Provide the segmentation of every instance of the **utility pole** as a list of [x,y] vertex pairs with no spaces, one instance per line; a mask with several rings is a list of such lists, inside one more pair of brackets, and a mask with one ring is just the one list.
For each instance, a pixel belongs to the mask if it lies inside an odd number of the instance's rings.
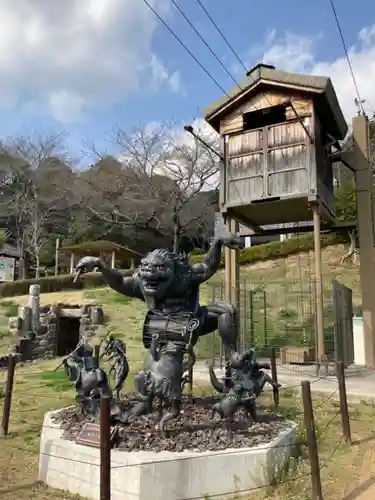
[[370,160],[371,155],[370,148],[369,122],[367,116],[360,115],[353,118],[352,124],[353,128],[353,152],[349,162],[355,171],[356,187],[357,209],[357,217],[359,241],[360,261],[360,278],[362,293],[362,303],[364,326],[365,359],[367,368],[375,369],[375,255],[374,212],[372,196],[373,181]]

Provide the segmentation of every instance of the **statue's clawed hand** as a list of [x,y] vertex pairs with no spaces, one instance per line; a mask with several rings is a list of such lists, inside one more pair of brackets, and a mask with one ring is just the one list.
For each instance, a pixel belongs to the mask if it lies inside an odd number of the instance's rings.
[[245,247],[244,243],[241,239],[241,238],[233,234],[228,234],[230,235],[223,236],[222,239],[223,245],[231,249],[241,249]]
[[97,257],[91,256],[87,256],[80,259],[75,268],[75,272],[78,273],[91,272],[93,271],[95,267],[99,267],[101,264],[101,260]]

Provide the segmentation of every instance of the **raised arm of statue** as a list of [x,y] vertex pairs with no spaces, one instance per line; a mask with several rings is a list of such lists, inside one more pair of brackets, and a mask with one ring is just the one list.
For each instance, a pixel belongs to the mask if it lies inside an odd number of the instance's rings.
[[202,263],[191,265],[192,279],[193,281],[198,284],[202,283],[210,279],[220,268],[221,257],[221,253],[223,246],[233,249],[243,248],[244,246],[240,238],[230,233],[229,235],[216,238],[213,242]]
[[143,296],[133,276],[133,271],[129,272],[129,275],[123,274],[114,269],[111,269],[104,265],[99,258],[91,256],[86,256],[79,261],[75,269],[76,273],[92,272],[96,267],[101,272],[107,283],[112,289],[121,294],[133,298],[137,298],[141,300],[144,300]]

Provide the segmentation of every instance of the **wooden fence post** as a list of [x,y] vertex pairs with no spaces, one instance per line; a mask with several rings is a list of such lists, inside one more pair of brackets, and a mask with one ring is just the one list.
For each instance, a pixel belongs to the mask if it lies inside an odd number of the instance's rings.
[[302,396],[303,402],[304,418],[309,459],[311,472],[312,500],[323,500],[321,483],[319,459],[317,445],[315,427],[311,394],[310,381],[302,381],[301,384]]
[[351,435],[350,422],[348,408],[346,388],[345,378],[344,361],[339,361],[336,365],[336,369],[339,389],[340,409],[343,435],[346,442],[351,443]]
[[111,496],[111,421],[110,404],[111,398],[107,396],[102,396],[100,402],[100,500],[110,500]]
[[273,389],[273,397],[275,406],[279,406],[279,394],[278,379],[277,374],[276,355],[276,351],[275,347],[271,347],[271,372],[272,380],[274,384]]
[[0,431],[1,436],[7,436],[8,434],[9,423],[12,397],[16,360],[15,356],[9,356],[8,367],[6,386],[4,403],[3,410],[2,421],[2,425]]

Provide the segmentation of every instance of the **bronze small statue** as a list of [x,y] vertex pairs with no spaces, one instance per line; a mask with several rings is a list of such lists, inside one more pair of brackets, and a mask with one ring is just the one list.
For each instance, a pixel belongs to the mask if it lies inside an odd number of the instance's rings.
[[[254,349],[248,349],[244,353],[232,352],[230,359],[227,363],[224,377],[221,382],[217,378],[212,366],[209,367],[209,372],[211,383],[215,390],[225,396],[217,403],[212,406],[213,418],[217,412],[223,418],[232,418],[239,408],[243,407],[246,413],[256,420],[256,400],[262,393],[266,382],[273,386],[275,384],[270,376],[263,371],[271,369],[268,363],[257,363]],[[276,385],[280,387],[280,383]]]
[[99,407],[100,401],[100,397],[104,395],[112,397],[112,392],[109,386],[108,378],[105,372],[98,367],[97,361],[93,355],[93,350],[90,345],[80,342],[75,350],[64,359],[62,363],[70,381],[75,381],[76,396],[76,400],[79,405],[90,414],[95,414]]
[[113,389],[116,395],[116,399],[120,401],[120,393],[129,374],[129,364],[126,352],[126,347],[122,340],[111,336],[104,339],[105,345],[104,349],[101,355],[101,359],[106,356],[110,363],[114,361],[108,373],[108,378],[110,381],[113,376],[115,383]]

